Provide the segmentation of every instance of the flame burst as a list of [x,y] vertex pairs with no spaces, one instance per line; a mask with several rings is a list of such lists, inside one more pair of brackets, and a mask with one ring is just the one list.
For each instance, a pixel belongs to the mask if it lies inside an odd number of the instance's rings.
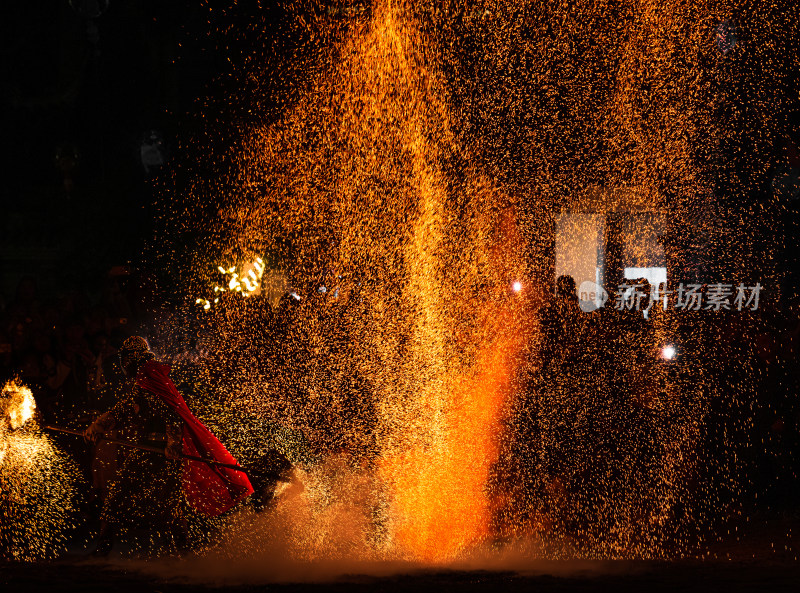
[[8,426],[13,430],[20,428],[32,418],[35,410],[35,402],[31,390],[23,385],[19,385],[13,381],[9,381],[3,388],[0,403],[3,407],[0,411],[0,417],[4,417]]
[[211,307],[205,320],[215,336],[211,350],[220,352],[221,364],[237,377],[239,397],[250,413],[288,423],[311,434],[324,455],[346,453],[352,464],[374,473],[373,486],[379,493],[373,514],[374,549],[360,552],[429,561],[452,560],[489,537],[493,504],[486,485],[497,458],[522,342],[524,297],[511,289],[512,281],[525,276],[524,244],[517,230],[517,200],[476,169],[458,147],[445,87],[426,33],[409,3],[379,2],[334,44],[337,65],[314,81],[313,87],[280,123],[246,130],[235,160],[243,165],[232,172],[242,201],[231,196],[217,223],[222,234],[237,236],[223,259],[233,259],[240,248],[251,253],[276,253],[292,237],[292,278],[303,298],[294,305],[294,313],[278,310],[283,332],[279,348],[263,342],[244,302],[228,300],[224,309]]

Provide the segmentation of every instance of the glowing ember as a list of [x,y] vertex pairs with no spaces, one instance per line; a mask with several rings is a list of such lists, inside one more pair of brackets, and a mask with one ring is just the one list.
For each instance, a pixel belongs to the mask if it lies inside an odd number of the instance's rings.
[[[266,267],[262,258],[256,257],[252,262],[248,262],[241,266],[241,271],[237,273],[237,267],[233,266],[227,269],[221,266],[217,266],[218,272],[224,277],[228,278],[226,285],[224,286],[215,285],[213,290],[215,294],[226,292],[231,292],[238,293],[246,297],[259,295],[262,291],[262,281]],[[195,299],[195,304],[201,305],[204,310],[209,310],[215,304],[219,302],[219,298],[217,297],[212,300],[201,298]]]

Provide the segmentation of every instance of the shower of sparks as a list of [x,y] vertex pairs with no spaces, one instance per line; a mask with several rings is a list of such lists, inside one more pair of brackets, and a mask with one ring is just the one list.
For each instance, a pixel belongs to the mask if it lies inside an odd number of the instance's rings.
[[[731,364],[705,342],[714,339],[723,316],[704,311],[681,318],[652,311],[647,323],[637,325],[609,308],[571,321],[569,344],[555,340],[540,323],[546,316],[542,296],[553,277],[552,223],[561,212],[645,212],[664,227],[663,245],[674,271],[726,282],[777,279],[774,244],[751,254],[755,216],[769,229],[783,206],[776,195],[751,204],[738,199],[761,186],[782,124],[763,123],[779,107],[770,89],[788,80],[770,42],[790,25],[778,6],[740,7],[738,2],[508,2],[474,3],[376,0],[373,4],[342,2],[316,7],[300,2],[290,14],[295,67],[274,62],[269,52],[243,58],[220,116],[185,158],[186,203],[167,202],[159,261],[187,261],[195,290],[211,285],[196,271],[261,252],[266,273],[290,279],[291,296],[269,306],[257,299],[222,300],[198,320],[206,356],[194,398],[204,417],[248,460],[269,445],[303,460],[305,491],[276,504],[286,548],[299,558],[394,558],[446,563],[494,541],[541,540],[548,555],[598,557],[662,557],[689,550],[747,483],[741,454],[748,446],[759,358],[745,331],[731,347],[743,351],[736,382],[719,371]],[[680,370],[659,359],[658,344],[682,337]],[[712,464],[705,451],[724,423],[726,446]],[[632,260],[651,257],[635,245],[640,228],[625,229]],[[189,258],[184,237],[217,237]],[[257,537],[247,531],[232,540],[258,554]],[[746,122],[761,122],[765,137],[747,136]],[[308,437],[279,443],[277,428]],[[186,328],[162,328],[164,346]]]
[[27,561],[54,557],[64,549],[73,512],[73,488],[78,472],[69,457],[55,448],[47,437],[39,433],[34,418],[35,403],[30,388],[11,381],[4,386],[0,398],[0,558]]

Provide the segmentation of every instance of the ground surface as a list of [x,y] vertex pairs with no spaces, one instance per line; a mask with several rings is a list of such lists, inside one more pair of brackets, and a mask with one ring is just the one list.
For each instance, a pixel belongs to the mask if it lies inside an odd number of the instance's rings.
[[553,565],[555,574],[535,574],[477,571],[427,571],[388,577],[344,576],[325,583],[203,584],[189,583],[181,579],[167,579],[144,575],[136,569],[119,564],[108,566],[93,561],[61,561],[52,563],[21,565],[0,564],[0,588],[17,593],[65,591],[131,593],[147,592],[176,593],[201,590],[246,592],[255,591],[296,591],[319,590],[342,591],[467,591],[477,590],[557,592],[568,591],[595,591],[636,592],[687,591],[691,592],[788,591],[797,590],[800,577],[800,564],[729,561],[665,563],[599,563],[593,567],[587,565],[573,572]]
[[255,565],[246,565],[250,575],[239,574],[242,568],[224,564],[209,568],[205,559],[136,560],[113,553],[109,560],[96,560],[85,553],[71,553],[53,562],[23,563],[0,562],[0,592],[27,593],[86,592],[139,593],[182,593],[192,591],[252,592],[257,591],[412,591],[416,593],[483,590],[508,592],[523,591],[541,592],[602,591],[649,593],[672,591],[701,592],[800,591],[800,565],[797,541],[800,523],[796,518],[751,521],[731,529],[728,539],[708,548],[705,560],[681,560],[670,562],[619,561],[535,561],[515,563],[514,570],[434,570],[405,565],[298,565],[290,567],[267,558]]

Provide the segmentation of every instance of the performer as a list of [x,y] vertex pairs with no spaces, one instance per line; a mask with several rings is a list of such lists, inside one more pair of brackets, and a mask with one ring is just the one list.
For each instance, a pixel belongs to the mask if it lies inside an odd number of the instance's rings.
[[135,336],[126,340],[120,351],[120,360],[124,373],[132,382],[130,391],[110,410],[98,418],[83,434],[87,442],[96,442],[102,434],[112,429],[120,430],[124,439],[146,445],[163,447],[165,456],[134,449],[121,450],[122,461],[116,477],[111,481],[101,512],[101,531],[96,555],[104,555],[110,552],[115,534],[122,528],[167,525],[179,538],[185,538],[185,522],[181,510],[181,491],[192,508],[209,516],[220,515],[254,492],[246,473],[197,461],[181,460],[182,454],[197,456],[222,463],[238,465],[236,461],[219,441],[191,412],[169,376],[170,367],[155,361],[147,341],[141,337]]

